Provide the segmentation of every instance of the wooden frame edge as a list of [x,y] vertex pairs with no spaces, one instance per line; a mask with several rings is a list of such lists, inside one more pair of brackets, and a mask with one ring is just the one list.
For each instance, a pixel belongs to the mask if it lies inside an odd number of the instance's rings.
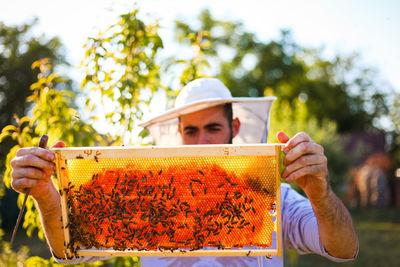
[[[197,257],[211,257],[216,256],[220,257],[243,256],[277,256],[279,253],[279,249],[250,249],[220,250],[197,250],[193,251],[183,250],[175,250],[174,252],[168,251],[132,251],[134,250],[126,251],[105,250],[89,249],[81,249],[76,252],[78,256],[126,256],[149,257]],[[219,255],[212,255],[217,254]]]
[[59,151],[55,151],[55,157],[57,166],[57,176],[58,184],[60,192],[60,197],[62,216],[62,221],[61,219],[64,234],[64,238],[65,244],[64,242],[66,256],[72,256],[72,252],[71,249],[67,248],[66,245],[68,245],[70,241],[70,236],[69,232],[68,227],[69,220],[67,210],[68,210],[67,199],[67,195],[65,191],[63,190],[68,186],[64,184],[63,183],[64,178],[63,180],[64,175],[61,170],[63,167],[65,170],[65,164],[62,158],[61,159],[61,154]]
[[161,147],[154,146],[130,147],[81,147],[59,148],[54,148],[50,151],[60,152],[61,159],[101,159],[114,158],[117,154],[119,158],[133,158],[138,157],[142,158],[185,157],[212,156],[274,156],[276,152],[277,147],[281,148],[282,144],[252,144],[250,145],[201,145]]
[[276,217],[277,221],[277,255],[275,256],[282,257],[282,249],[283,251],[282,245],[283,247],[282,240],[282,231],[281,220],[282,216],[281,212],[281,184],[280,180],[281,176],[281,151],[283,150],[283,146],[276,146],[276,156],[277,166],[276,171],[277,169],[276,177],[277,181],[277,210],[278,212]]

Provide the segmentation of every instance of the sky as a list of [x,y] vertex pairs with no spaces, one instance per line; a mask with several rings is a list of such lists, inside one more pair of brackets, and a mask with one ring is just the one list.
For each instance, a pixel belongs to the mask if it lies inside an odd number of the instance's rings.
[[336,54],[349,55],[355,52],[360,53],[362,62],[366,65],[377,69],[381,78],[393,86],[400,93],[400,0],[383,0],[379,1],[369,0],[305,0],[301,1],[291,0],[272,1],[268,0],[248,0],[244,1],[230,0],[205,0],[199,1],[177,0],[140,0],[136,1],[122,0],[40,0],[36,1],[26,0],[15,0],[11,1],[1,0],[0,19],[8,25],[20,24],[29,21],[34,17],[39,17],[39,24],[34,30],[38,33],[43,33],[47,36],[59,36],[66,48],[66,57],[73,67],[72,73],[80,73],[76,67],[82,59],[84,51],[82,47],[89,36],[96,36],[99,30],[103,30],[108,26],[116,22],[118,15],[130,11],[136,2],[144,19],[153,22],[158,18],[162,27],[161,34],[165,42],[166,49],[174,52],[174,47],[167,44],[172,37],[172,26],[174,20],[178,19],[193,23],[200,10],[208,7],[215,19],[241,21],[247,30],[256,33],[259,39],[267,42],[277,38],[281,29],[291,29],[296,42],[303,46],[311,48],[322,48],[327,59]]

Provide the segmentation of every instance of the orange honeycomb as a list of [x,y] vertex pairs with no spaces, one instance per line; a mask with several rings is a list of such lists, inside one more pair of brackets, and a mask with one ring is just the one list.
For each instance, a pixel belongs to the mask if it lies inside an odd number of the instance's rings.
[[204,157],[124,158],[84,158],[78,157],[65,160],[62,174],[64,188],[61,192],[66,199],[68,210],[68,228],[70,236],[69,248],[74,250],[81,247],[111,248],[115,250],[173,250],[180,249],[195,250],[207,247],[212,247],[220,249],[237,248],[252,246],[263,248],[271,247],[273,232],[277,229],[275,217],[276,213],[278,180],[276,176],[279,165],[275,156],[209,156]]

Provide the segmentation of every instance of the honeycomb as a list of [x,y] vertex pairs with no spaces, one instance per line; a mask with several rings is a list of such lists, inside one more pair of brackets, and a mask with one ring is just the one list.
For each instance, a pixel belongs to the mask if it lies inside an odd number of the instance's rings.
[[220,249],[239,248],[250,246],[265,248],[271,247],[273,234],[277,229],[277,191],[279,183],[277,176],[279,165],[275,156],[266,155],[262,156],[200,156],[124,158],[85,158],[78,156],[63,161],[61,180],[62,189],[59,193],[66,199],[67,207],[69,240],[67,247],[73,251],[82,248],[111,248],[115,250],[156,251],[184,249],[189,250],[196,250],[208,247]]

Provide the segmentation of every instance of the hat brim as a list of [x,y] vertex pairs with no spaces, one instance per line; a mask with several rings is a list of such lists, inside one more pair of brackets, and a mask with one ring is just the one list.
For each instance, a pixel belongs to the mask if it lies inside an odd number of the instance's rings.
[[138,125],[145,128],[153,124],[162,122],[177,118],[181,116],[205,109],[224,104],[229,103],[240,103],[263,102],[268,102],[276,100],[277,98],[273,96],[267,97],[240,97],[225,99],[209,99],[193,102],[178,108],[174,108],[164,113],[149,120],[143,122]]

